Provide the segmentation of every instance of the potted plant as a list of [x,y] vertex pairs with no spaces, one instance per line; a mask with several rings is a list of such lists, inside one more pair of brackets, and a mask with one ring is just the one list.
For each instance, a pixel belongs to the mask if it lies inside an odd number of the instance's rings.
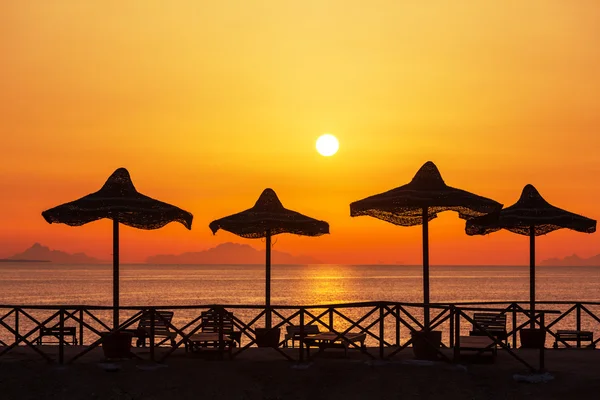
[[530,328],[525,328],[520,330],[520,340],[522,348],[532,348],[539,349],[545,347],[545,340],[546,332],[544,329]]
[[413,347],[413,351],[416,359],[423,360],[437,360],[439,356],[437,349],[441,347],[442,331],[412,331],[411,335]]
[[131,356],[131,345],[133,334],[128,332],[123,332],[120,331],[116,332],[109,332],[104,334],[104,338],[102,342],[102,346],[105,357],[109,359],[128,358]]
[[278,347],[280,340],[280,328],[255,328],[256,339],[256,343],[258,347]]

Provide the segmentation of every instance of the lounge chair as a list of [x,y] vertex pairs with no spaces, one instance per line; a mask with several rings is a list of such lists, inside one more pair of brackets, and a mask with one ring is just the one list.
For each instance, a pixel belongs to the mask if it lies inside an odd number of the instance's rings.
[[[285,334],[283,346],[287,348],[288,346],[288,341],[291,341],[292,345],[291,347],[294,348],[295,341],[300,341],[300,334],[301,328],[300,326],[288,325],[286,328],[286,334]],[[312,335],[321,333],[318,325],[314,324],[304,325],[304,335]]]
[[201,313],[202,322],[201,327],[201,331],[207,333],[218,333],[221,325],[221,317],[222,319],[222,325],[223,333],[228,335],[232,339],[234,340],[234,347],[236,343],[241,346],[241,332],[234,330],[233,313],[223,310],[220,314],[219,310],[212,309]]
[[60,344],[61,340],[64,344],[71,345],[77,345],[76,332],[76,327],[63,327],[62,329],[59,327],[40,327],[40,336],[34,341],[39,345],[44,344],[44,338],[50,338],[50,340],[46,340],[46,343]]
[[553,348],[557,349],[559,347],[558,342],[561,341],[568,347],[572,347],[567,342],[577,342],[577,347],[581,347],[581,341],[589,341],[590,343],[586,348],[595,348],[595,344],[593,338],[593,331],[569,330],[558,330],[556,333]]
[[473,321],[479,326],[472,325],[473,327],[469,334],[471,336],[485,336],[490,335],[501,341],[507,341],[508,335],[506,328],[506,315],[501,313],[474,313]]
[[[175,339],[178,333],[170,331],[169,326],[171,323],[174,313],[171,311],[154,311],[154,338],[163,338],[155,345],[159,346],[170,340],[170,346],[176,347]],[[136,347],[146,347],[146,338],[150,337],[152,324],[151,311],[145,311],[142,316],[136,329],[128,330],[123,331],[131,333],[137,338]]]
[[[224,310],[222,311],[212,309],[201,313],[201,319],[200,332],[190,335],[185,342],[186,351],[192,351],[209,348],[227,351],[231,354],[231,350],[237,346],[241,346],[241,331],[234,331],[233,313]],[[221,328],[222,337],[219,336]]]
[[339,348],[344,350],[344,356],[346,356],[349,348],[358,348],[363,351],[366,351],[365,341],[366,337],[366,333],[348,332],[344,334],[333,332],[322,332],[322,333],[311,335],[305,338],[304,341],[306,348],[308,357],[310,357],[310,347],[318,347],[320,352],[321,352],[328,348]]

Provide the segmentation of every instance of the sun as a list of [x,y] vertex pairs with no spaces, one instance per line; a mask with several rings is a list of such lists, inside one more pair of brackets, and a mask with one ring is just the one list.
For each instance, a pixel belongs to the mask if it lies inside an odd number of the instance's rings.
[[317,139],[316,144],[316,148],[319,154],[326,156],[332,156],[338,151],[339,147],[339,143],[336,137],[331,134],[323,134]]

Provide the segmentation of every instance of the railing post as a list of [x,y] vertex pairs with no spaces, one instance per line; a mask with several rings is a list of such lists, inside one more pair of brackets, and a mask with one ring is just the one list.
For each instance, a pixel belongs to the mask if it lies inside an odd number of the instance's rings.
[[61,307],[59,311],[59,344],[59,363],[63,365],[64,359],[64,309]]
[[379,355],[382,360],[384,357],[384,309],[382,304],[380,304],[379,309],[380,307],[379,318]]
[[[218,308],[218,313],[219,323],[218,327],[219,331],[219,357],[223,359],[223,353],[225,349],[224,336],[224,322],[225,312],[224,307],[219,306],[221,307]],[[269,324],[269,328],[271,327]]]
[[156,313],[154,308],[150,308],[150,335],[149,339],[150,343],[149,342],[150,350],[150,357],[152,361],[155,361],[155,321]]
[[19,337],[19,309],[17,308],[15,308],[15,342],[17,342]]
[[512,303],[511,308],[512,306],[512,328],[513,332],[512,334],[513,348],[516,349],[517,347],[517,334],[516,330],[517,326],[517,308],[516,303]]
[[304,320],[304,308],[300,308],[300,333],[299,354],[299,361],[302,362],[304,361],[304,337],[305,333]]
[[[539,358],[539,368],[542,372],[545,368],[545,343],[543,343],[540,349]],[[545,323],[544,312],[540,312],[540,319],[541,329],[545,331]]]
[[329,310],[329,331],[334,331],[334,315],[333,310],[331,307]]
[[460,319],[461,313],[460,308],[459,310],[455,310],[454,317],[455,315],[455,332],[454,353],[454,360],[455,362],[459,360],[460,358]]
[[83,329],[84,331],[83,319],[84,317],[83,308],[80,308],[79,313],[80,326],[79,329],[79,344],[82,345],[84,344],[84,336]]
[[[581,331],[581,303],[576,303],[576,329],[577,331]],[[579,348],[581,347],[581,343],[579,333],[577,336],[577,348]]]
[[455,321],[454,320],[455,310],[455,306],[451,305],[450,306],[449,311],[450,315],[449,322],[449,332],[450,330],[449,337],[449,344],[450,348],[454,347],[454,334],[455,334],[454,330],[455,326],[454,325]]
[[397,304],[396,307],[396,317],[395,321],[396,329],[396,334],[395,341],[396,346],[400,346],[400,338],[401,334],[400,329],[400,308]]

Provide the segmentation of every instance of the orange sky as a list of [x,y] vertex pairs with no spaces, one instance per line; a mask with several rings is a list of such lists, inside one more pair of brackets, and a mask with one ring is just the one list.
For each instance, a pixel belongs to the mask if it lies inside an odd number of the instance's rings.
[[[227,240],[262,247],[261,241],[242,239],[223,231],[212,237],[207,223],[251,206],[265,187],[273,187],[286,207],[329,222],[332,235],[312,239],[280,234],[274,248],[294,254],[310,254],[328,263],[421,263],[421,227],[403,228],[367,217],[349,218],[349,202],[407,183],[426,160],[435,161],[447,183],[510,205],[516,201],[524,184],[533,183],[551,204],[598,219],[600,127],[600,4],[596,1],[434,1],[428,2],[324,0],[282,1],[106,1],[39,1],[1,2],[0,8],[0,128],[2,156],[0,162],[0,257],[10,256],[37,241],[54,248],[109,259],[111,252],[111,222],[102,221],[76,228],[45,223],[40,212],[98,189],[116,168],[127,167],[139,191],[191,211],[195,217],[192,232],[175,223],[157,231],[122,230],[122,260],[141,261],[150,254],[203,250]],[[445,213],[430,225],[431,264],[527,264],[528,238],[504,232],[484,237],[467,237],[457,214]],[[573,254],[587,257],[600,253],[600,236],[561,231],[538,239],[538,259]],[[327,131],[337,135],[342,146],[332,158],[319,157],[313,146],[317,136]]]

